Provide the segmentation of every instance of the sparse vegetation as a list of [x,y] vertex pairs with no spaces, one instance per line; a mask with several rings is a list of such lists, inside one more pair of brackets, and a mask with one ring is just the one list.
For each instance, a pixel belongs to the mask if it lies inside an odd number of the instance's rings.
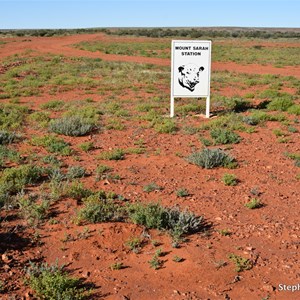
[[228,257],[234,264],[235,265],[235,269],[237,272],[241,272],[246,270],[250,270],[253,266],[250,260],[234,254],[230,254]]
[[201,151],[192,153],[187,157],[187,161],[194,164],[207,169],[211,169],[217,167],[233,168],[237,166],[237,164],[234,158],[229,155],[222,150],[217,148],[215,149],[210,149],[206,148]]
[[85,299],[89,294],[85,288],[82,285],[81,281],[78,279],[70,277],[63,269],[62,267],[58,267],[58,265],[50,265],[44,264],[38,265],[31,263],[27,271],[27,275],[26,282],[30,287],[37,295],[43,299],[53,300],[62,299],[71,299],[78,300]]
[[98,155],[99,159],[108,160],[123,160],[125,156],[125,151],[122,149],[116,148],[118,149],[116,149],[109,151],[103,151],[99,156]]
[[256,198],[252,198],[250,201],[245,204],[245,208],[246,207],[250,209],[255,209],[259,208],[263,206],[262,201],[261,203],[260,199]]
[[236,186],[238,184],[238,180],[236,176],[237,175],[226,173],[225,173],[222,178],[222,182],[227,186]]
[[92,124],[86,120],[80,117],[81,116],[73,116],[65,117],[58,119],[54,120],[50,122],[50,128],[49,126],[50,131],[68,136],[83,136],[88,134],[95,128],[95,124]]

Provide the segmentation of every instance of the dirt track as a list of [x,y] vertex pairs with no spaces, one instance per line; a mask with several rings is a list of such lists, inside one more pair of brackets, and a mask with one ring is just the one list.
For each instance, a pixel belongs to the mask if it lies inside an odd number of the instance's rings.
[[[109,61],[118,61],[155,64],[165,66],[170,66],[170,60],[168,59],[118,55],[107,54],[99,52],[92,52],[74,48],[72,45],[83,41],[97,41],[101,40],[106,41],[137,41],[142,42],[147,39],[143,38],[121,37],[113,37],[102,34],[86,34],[82,35],[78,35],[58,37],[44,37],[16,38],[6,39],[10,42],[0,48],[0,59],[14,54],[18,54],[28,50],[33,50],[38,53],[50,53],[59,55],[63,54],[63,55],[75,57],[78,56],[82,57],[99,58]],[[212,71],[222,71],[226,70],[232,72],[237,72],[251,74],[275,74],[287,76],[294,76],[300,79],[300,66],[291,66],[278,68],[268,65],[251,64],[241,65],[230,62],[226,63],[220,62],[212,62]]]

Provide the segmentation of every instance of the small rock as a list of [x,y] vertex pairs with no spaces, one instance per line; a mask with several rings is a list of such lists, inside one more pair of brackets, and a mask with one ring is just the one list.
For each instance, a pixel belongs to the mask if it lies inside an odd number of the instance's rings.
[[180,292],[177,290],[172,291],[175,293],[173,294],[176,294],[180,295]]
[[2,257],[1,255],[2,260],[4,263],[8,263],[12,261],[12,258],[8,256],[8,255],[4,253],[3,255],[2,253]]
[[271,284],[264,284],[262,288],[263,288],[264,291],[269,292],[273,292],[275,290],[275,286],[274,288]]
[[88,271],[84,271],[82,274],[82,276],[85,278],[87,278],[92,274]]

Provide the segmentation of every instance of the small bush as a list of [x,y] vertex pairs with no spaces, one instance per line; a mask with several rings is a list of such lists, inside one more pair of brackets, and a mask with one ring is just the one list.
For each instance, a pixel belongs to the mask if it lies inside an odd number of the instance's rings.
[[172,234],[176,232],[180,236],[183,234],[188,234],[200,231],[203,227],[203,221],[202,217],[197,217],[193,214],[187,210],[181,211],[177,208],[167,208],[163,207],[158,203],[152,203],[146,204],[136,203],[130,205],[127,209],[129,215],[129,219],[136,224],[143,225],[148,228],[152,228],[168,230]]
[[159,259],[157,255],[155,254],[152,258],[148,263],[150,264],[150,267],[156,270],[160,269],[162,267],[163,263],[163,261]]
[[113,195],[110,195],[102,191],[94,194],[88,197],[84,200],[84,207],[79,211],[78,216],[78,220],[79,222],[83,221],[87,221],[93,223],[113,221],[119,221],[123,219],[123,213],[122,209],[113,199]]
[[177,127],[175,121],[170,119],[166,119],[156,123],[154,126],[155,131],[157,131],[159,133],[175,133],[177,131]]
[[68,196],[75,199],[79,201],[92,195],[93,193],[91,190],[84,188],[83,184],[81,182],[77,181],[73,181],[71,185],[68,187],[67,192],[67,196]]
[[50,123],[50,128],[49,126],[50,131],[68,136],[83,136],[90,133],[95,127],[95,124],[92,124],[86,120],[80,117],[75,115],[76,116],[66,116],[62,118],[54,120]]
[[267,106],[267,107],[269,110],[280,111],[287,111],[294,103],[290,97],[284,97],[280,98],[276,98],[270,102]]
[[143,187],[143,191],[149,193],[153,191],[157,191],[162,190],[162,187],[159,186],[155,183],[151,183]]
[[245,204],[245,208],[246,207],[250,209],[256,209],[262,207],[263,205],[260,200],[256,198],[252,198],[249,202]]
[[176,195],[179,197],[186,197],[190,195],[187,189],[183,188],[181,188],[176,191]]
[[236,186],[238,183],[238,181],[237,177],[233,174],[231,174],[225,173],[222,178],[222,182],[227,186]]
[[111,270],[119,270],[124,268],[124,264],[121,262],[115,262],[117,263],[113,263],[110,267]]
[[85,299],[88,293],[85,289],[81,287],[81,282],[79,279],[71,278],[63,269],[63,268],[56,265],[51,266],[46,264],[36,265],[32,263],[27,270],[27,277],[26,282],[30,287],[41,299],[54,300],[60,299],[71,300],[78,300]]
[[60,110],[65,104],[63,101],[59,100],[52,100],[50,101],[49,101],[41,105],[41,106],[42,109],[46,109],[56,111]]
[[29,225],[36,225],[47,216],[48,210],[50,206],[50,202],[46,200],[44,200],[39,203],[37,203],[36,199],[32,196],[25,197],[23,194],[22,197],[21,195],[17,201],[17,202],[21,216],[27,221]]
[[130,238],[130,239],[126,241],[125,245],[132,251],[136,253],[139,252],[141,247],[142,247],[143,241],[143,240],[138,237],[134,237]]
[[211,138],[212,136],[213,140],[214,138],[215,144],[235,144],[240,142],[241,141],[241,137],[237,134],[232,131],[225,129],[219,128],[215,128],[210,131]]
[[112,171],[112,168],[108,166],[104,165],[101,165],[97,166],[97,167],[95,171],[96,175],[96,181],[100,181],[99,180],[107,178],[108,174],[108,173]]
[[45,147],[49,152],[64,155],[62,156],[67,156],[71,155],[72,151],[72,150],[69,146],[69,144],[64,141],[64,140],[53,135],[46,135],[48,136],[34,137],[30,140],[31,145]]
[[42,177],[44,172],[44,168],[34,165],[21,165],[23,166],[8,168],[10,169],[5,169],[2,173],[0,179],[0,186],[9,193],[15,193],[19,192],[28,184],[33,184],[38,182]]
[[0,130],[0,145],[9,144],[17,140],[20,136],[15,133],[6,131],[4,130]]
[[129,218],[133,223],[143,225],[147,227],[147,228],[151,228],[162,229],[167,227],[166,218],[166,212],[164,208],[158,203],[153,203],[145,204],[145,205],[141,203],[135,203],[130,205],[127,209],[129,216]]
[[296,104],[291,106],[287,109],[288,113],[293,114],[299,116],[300,114],[300,105],[298,105]]
[[267,113],[263,111],[258,111],[254,111],[254,112],[248,116],[243,117],[243,122],[244,122],[249,125],[256,126],[254,125],[262,124],[267,121],[276,121],[281,122],[287,119],[286,118],[283,114],[272,115]]
[[234,254],[230,254],[228,257],[235,265],[235,270],[238,272],[242,272],[242,271],[251,269],[253,266],[252,262],[248,259],[242,257]]
[[0,104],[0,129],[14,129],[20,127],[25,119],[26,114],[28,114],[28,108],[26,107],[14,104]]
[[125,151],[122,149],[118,149],[119,148],[110,151],[106,151],[102,152],[99,156],[100,159],[109,160],[123,160],[125,155]]
[[66,176],[69,179],[81,178],[85,176],[86,172],[85,168],[80,166],[70,166],[68,169]]
[[8,147],[0,145],[0,167],[4,167],[7,162],[12,162],[19,163],[21,160],[20,154],[16,151],[8,148]]
[[36,127],[40,127],[44,128],[47,127],[50,120],[50,117],[48,112],[46,112],[38,111],[33,113],[29,116],[29,120],[35,123],[37,123],[38,126]]
[[85,142],[81,144],[80,143],[79,147],[82,151],[87,152],[94,149],[94,145],[93,142]]
[[223,151],[219,149],[208,149],[206,148],[201,151],[192,153],[192,154],[188,156],[187,161],[194,164],[207,169],[211,169],[217,167],[223,167],[232,168],[236,167],[237,164],[234,158],[230,156]]

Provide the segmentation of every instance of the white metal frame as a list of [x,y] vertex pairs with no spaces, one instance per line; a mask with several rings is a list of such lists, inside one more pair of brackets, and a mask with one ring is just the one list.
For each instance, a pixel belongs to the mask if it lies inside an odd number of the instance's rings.
[[[170,107],[170,118],[174,117],[175,113],[175,98],[206,98],[206,112],[205,114],[206,118],[210,118],[210,87],[211,67],[211,41],[191,40],[186,40],[182,41],[178,40],[172,40],[171,48],[172,53],[171,62],[171,86]],[[208,83],[208,94],[206,95],[195,95],[197,96],[192,95],[178,96],[174,96],[174,49],[174,44],[177,42],[206,42],[210,44],[209,51],[209,62]]]

